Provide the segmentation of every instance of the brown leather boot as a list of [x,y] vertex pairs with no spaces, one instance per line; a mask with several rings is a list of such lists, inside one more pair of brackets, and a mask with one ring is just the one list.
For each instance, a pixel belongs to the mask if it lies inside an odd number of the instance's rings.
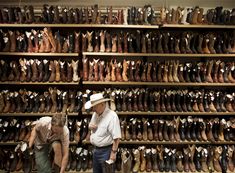
[[218,81],[218,82],[223,83],[225,82],[224,77],[225,67],[225,63],[224,62],[220,62],[219,67]]
[[87,51],[89,52],[93,52],[92,38],[93,37],[92,34],[93,36],[93,31],[89,32],[88,30],[86,35],[87,35],[88,44]]
[[116,81],[116,70],[117,64],[116,60],[112,59],[114,60],[111,60],[110,64],[111,68],[111,81]]
[[99,79],[100,81],[104,81],[105,80],[104,77],[104,66],[105,62],[103,61],[99,61]]
[[151,172],[152,170],[153,165],[152,164],[152,154],[151,149],[146,149],[145,153],[146,161],[146,170],[147,172]]
[[89,68],[88,67],[89,62],[87,57],[83,57],[82,61],[83,65],[83,80],[86,81],[88,80],[88,78],[89,72],[88,74],[89,70],[88,72]]
[[141,173],[142,172],[146,170],[146,163],[145,150],[145,146],[141,146],[140,148],[139,146],[140,156],[140,163],[141,161],[140,168]]
[[190,146],[192,147],[189,146],[190,155],[189,160],[189,167],[192,172],[195,172],[196,170],[194,162],[195,147],[195,145]]
[[67,65],[65,61],[59,61],[60,67],[60,75],[61,73],[60,77],[62,82],[66,82],[67,80],[67,74],[65,68],[66,64]]
[[127,61],[125,58],[123,61],[123,66],[122,77],[123,81],[127,82],[128,80],[127,74],[129,67],[129,65],[130,61]]
[[31,58],[30,62],[32,70],[32,79],[31,77],[32,82],[34,82],[38,80],[38,64],[37,66],[36,60],[32,60]]
[[9,36],[11,45],[10,43],[10,52],[15,52],[16,50],[16,36],[15,31],[9,31]]
[[33,52],[34,48],[33,50],[33,44],[32,39],[33,37],[32,32],[28,32],[26,31],[25,33],[27,38],[28,44],[27,52]]
[[25,67],[26,67],[26,59],[19,58],[21,59],[19,59],[20,69],[20,80],[21,82],[25,82],[26,80],[26,75],[27,75]]
[[214,155],[213,164],[215,171],[220,172],[222,172],[222,169],[220,163],[220,157],[222,153],[222,149],[223,150],[221,146],[216,146],[214,150]]
[[81,40],[81,37],[80,39],[81,35],[81,32],[76,32],[75,30],[74,35],[75,35],[75,39],[74,43],[75,41],[74,46],[74,52],[76,53],[80,53],[81,52],[80,47],[81,42],[80,44]]
[[73,72],[72,65],[72,63],[71,62],[67,62],[67,82],[72,82],[73,73],[72,75]]
[[148,128],[147,122],[148,124],[148,119],[142,118],[143,128],[143,140],[146,141],[147,141],[148,137],[148,131],[147,128],[148,130],[147,126]]
[[82,32],[82,52],[86,52],[88,48],[87,45],[87,34],[83,34]]
[[49,65],[49,69],[51,72],[50,73],[49,82],[54,82],[55,80],[56,72],[55,65],[53,60],[51,60]]
[[[131,65],[130,70],[131,73],[129,74],[132,74],[133,74],[133,69],[135,72],[134,71],[134,76],[132,80],[138,82],[142,81],[141,80],[140,73],[140,68],[142,65],[142,61],[141,60],[137,60],[135,63],[135,61],[131,61]],[[132,76],[130,75],[129,78],[131,81]]]
[[230,145],[232,146],[228,146],[228,170],[232,172],[234,171],[234,164],[232,159],[233,159],[234,145]]
[[230,94],[226,94],[226,98],[225,107],[228,112],[234,112],[234,111],[232,104],[233,100],[234,102],[234,97]]
[[116,80],[120,82],[122,82],[123,81],[121,71],[122,67],[121,62],[119,62],[116,67]]
[[198,15],[200,14],[199,9],[200,8],[196,7],[195,8],[192,13],[193,13],[192,16],[192,23],[190,24],[198,24]]
[[106,47],[105,52],[111,52],[112,48],[112,43],[111,34],[108,32],[107,31],[105,35],[106,41]]
[[151,74],[152,70],[153,63],[151,62],[150,61],[147,65],[147,75],[146,79],[147,77],[147,82],[152,82]]
[[210,83],[213,83],[213,80],[211,76],[212,72],[213,66],[214,61],[212,60],[210,61],[208,61],[207,66],[206,77],[206,81]]
[[155,110],[156,112],[160,112],[161,110],[160,97],[160,95],[158,91],[155,91],[154,94],[155,106]]
[[60,65],[58,61],[56,60],[54,60],[55,70],[55,80],[56,82],[60,82],[61,81],[60,70]]
[[94,66],[94,81],[99,81],[99,59],[94,59],[93,64],[94,62],[93,68]]
[[201,151],[201,165],[202,171],[207,172],[208,172],[208,165],[207,164],[208,150],[205,148],[204,147]]
[[49,91],[52,103],[52,106],[50,111],[51,113],[55,113],[57,110],[57,89],[55,88],[51,88],[50,86]]
[[174,83],[175,82],[180,82],[178,76],[178,70],[179,64],[179,60],[175,60],[177,61],[173,61],[173,74],[172,75]]
[[168,71],[169,67],[168,69],[169,65],[169,61],[167,62],[165,62],[163,73],[163,78],[162,76],[163,82],[168,82]]
[[[112,38],[112,46],[111,51],[115,53],[116,51],[117,53],[117,35],[113,35]],[[107,45],[107,47],[108,47],[108,46]]]
[[214,68],[212,76],[213,80],[213,82],[218,83],[218,76],[219,70],[219,66],[221,62],[220,60],[217,60],[214,65]]
[[105,82],[106,81],[111,81],[111,73],[110,66],[111,68],[110,63],[107,63],[106,66],[105,70],[106,70]]
[[133,160],[132,155],[129,150],[125,149],[123,149],[125,150],[121,152],[122,165],[121,168],[122,166],[121,170],[124,172],[131,172],[131,168],[132,162]]

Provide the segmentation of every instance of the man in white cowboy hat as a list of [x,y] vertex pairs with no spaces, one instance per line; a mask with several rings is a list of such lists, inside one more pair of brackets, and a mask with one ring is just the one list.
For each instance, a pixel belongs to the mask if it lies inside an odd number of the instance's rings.
[[91,131],[90,141],[93,146],[94,144],[93,163],[93,173],[105,173],[104,166],[105,161],[114,162],[116,159],[116,154],[118,149],[119,141],[121,137],[121,131],[119,119],[116,113],[112,110],[111,110],[106,102],[112,100],[108,98],[104,98],[103,94],[101,93],[97,93],[90,96],[90,101],[86,102],[85,105],[85,109],[88,109],[92,108],[93,112],[94,112],[92,116],[91,120],[89,124],[89,128]]

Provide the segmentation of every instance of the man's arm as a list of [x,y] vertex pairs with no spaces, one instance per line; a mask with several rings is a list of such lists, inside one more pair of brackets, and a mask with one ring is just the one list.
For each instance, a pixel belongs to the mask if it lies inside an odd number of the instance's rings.
[[65,171],[68,161],[69,151],[69,147],[62,146],[64,147],[62,147],[63,149],[62,153],[63,151],[62,155],[63,154],[62,158],[61,167],[60,173],[65,173]]
[[36,127],[33,127],[32,132],[31,130],[31,135],[30,135],[28,147],[31,148],[32,148],[33,145],[36,137]]
[[111,160],[115,161],[116,159],[116,155],[118,148],[120,140],[119,138],[113,140],[112,150],[110,156],[110,160]]

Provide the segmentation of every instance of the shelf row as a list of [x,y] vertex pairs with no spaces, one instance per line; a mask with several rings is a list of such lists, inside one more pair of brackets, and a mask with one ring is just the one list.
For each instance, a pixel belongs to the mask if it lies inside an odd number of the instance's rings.
[[[119,115],[131,115],[148,116],[191,116],[189,115],[196,116],[235,116],[235,112],[115,112]],[[36,116],[51,116],[55,114],[53,113],[0,113],[0,117],[17,116],[31,117]],[[88,115],[92,115],[92,112],[85,112],[81,113],[75,112],[77,113],[68,113],[68,116],[75,116]]]
[[[235,83],[194,83],[190,82],[180,83],[156,82],[122,82],[100,81],[83,81],[82,84],[87,85],[107,85],[124,86],[128,85],[128,86],[132,85],[133,86],[170,86],[170,87],[174,86],[174,87],[178,86],[197,87],[234,87],[235,85]],[[0,85],[36,85],[34,86],[41,85],[63,85],[76,86],[80,83],[78,82],[14,82],[8,81],[6,82],[0,82]]]
[[205,24],[205,25],[198,24],[192,25],[188,24],[182,25],[184,24],[172,24],[154,25],[127,25],[109,24],[0,24],[0,27],[6,27],[25,28],[46,27],[59,28],[116,28],[133,29],[131,28],[140,29],[150,29],[169,28],[203,28],[214,29],[212,28],[219,29],[234,29],[235,27],[235,25],[209,25]]
[[[120,145],[209,145],[207,144],[212,145],[212,144],[219,145],[235,145],[235,141],[220,141],[214,142],[206,141],[208,142],[192,141],[120,141]],[[0,142],[0,146],[4,146],[8,145],[10,146],[14,146],[20,143],[21,142]],[[80,144],[88,145],[86,144],[91,144],[91,143],[87,141],[84,141]],[[70,145],[78,145],[78,143],[76,142],[70,142]]]
[[[235,54],[184,54],[166,53],[121,53],[103,52],[82,52],[83,56],[108,56],[127,57],[177,57],[181,58],[188,57],[220,57],[218,58],[229,57],[234,58],[235,56]],[[77,53],[38,53],[20,52],[0,52],[0,56],[37,56],[60,57],[65,57],[63,58],[70,57],[77,57],[80,55]]]

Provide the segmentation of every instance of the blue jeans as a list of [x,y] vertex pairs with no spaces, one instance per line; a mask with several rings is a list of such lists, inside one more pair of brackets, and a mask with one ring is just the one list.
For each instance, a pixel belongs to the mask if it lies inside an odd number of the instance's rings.
[[110,155],[112,147],[111,145],[110,147],[104,148],[94,149],[93,154],[93,173],[103,173],[102,168],[102,164],[103,166],[104,161],[109,160]]

